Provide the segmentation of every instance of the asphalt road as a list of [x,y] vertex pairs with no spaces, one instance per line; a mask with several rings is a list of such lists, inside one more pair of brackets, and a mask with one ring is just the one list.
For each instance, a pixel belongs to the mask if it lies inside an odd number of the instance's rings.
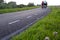
[[26,27],[27,25],[32,24],[35,20],[39,20],[38,19],[43,17],[48,14],[49,11],[50,13],[50,9],[48,8],[44,9],[40,8],[36,8],[36,9],[29,10],[17,12],[9,13],[4,14],[0,14],[0,39],[4,37],[17,31],[18,30],[19,30]]

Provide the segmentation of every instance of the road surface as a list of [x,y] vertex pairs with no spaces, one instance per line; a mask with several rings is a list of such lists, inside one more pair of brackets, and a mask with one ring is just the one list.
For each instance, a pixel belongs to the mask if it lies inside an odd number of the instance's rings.
[[26,27],[27,25],[32,24],[35,20],[39,20],[38,19],[43,17],[48,14],[48,12],[51,10],[48,8],[44,9],[38,8],[30,10],[29,10],[18,12],[8,13],[4,14],[0,14],[0,39],[4,37],[17,31],[18,30],[19,30]]

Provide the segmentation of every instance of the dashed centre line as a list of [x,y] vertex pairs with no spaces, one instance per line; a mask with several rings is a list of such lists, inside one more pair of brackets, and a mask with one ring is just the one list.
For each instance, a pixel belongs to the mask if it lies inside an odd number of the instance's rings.
[[9,23],[7,24],[12,24],[20,21],[21,20],[17,20]]
[[33,16],[31,16],[26,17],[29,18]]

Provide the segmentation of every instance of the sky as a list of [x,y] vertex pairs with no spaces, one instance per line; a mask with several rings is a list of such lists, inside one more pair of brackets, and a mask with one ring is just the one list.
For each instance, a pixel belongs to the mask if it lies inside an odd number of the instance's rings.
[[23,4],[27,5],[28,3],[32,3],[36,4],[34,5],[41,4],[42,1],[47,1],[48,3],[48,5],[60,5],[60,0],[3,0],[8,3],[8,2],[13,1],[17,3],[19,6],[19,4]]

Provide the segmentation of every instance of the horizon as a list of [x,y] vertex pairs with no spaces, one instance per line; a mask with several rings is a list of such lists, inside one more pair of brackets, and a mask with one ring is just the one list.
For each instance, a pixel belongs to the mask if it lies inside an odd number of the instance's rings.
[[17,5],[22,4],[28,5],[26,4],[30,3],[34,3],[35,5],[40,4],[41,4],[42,1],[47,1],[48,5],[51,6],[49,5],[56,6],[60,5],[60,0],[3,0],[7,3],[11,1],[17,2],[16,3]]

